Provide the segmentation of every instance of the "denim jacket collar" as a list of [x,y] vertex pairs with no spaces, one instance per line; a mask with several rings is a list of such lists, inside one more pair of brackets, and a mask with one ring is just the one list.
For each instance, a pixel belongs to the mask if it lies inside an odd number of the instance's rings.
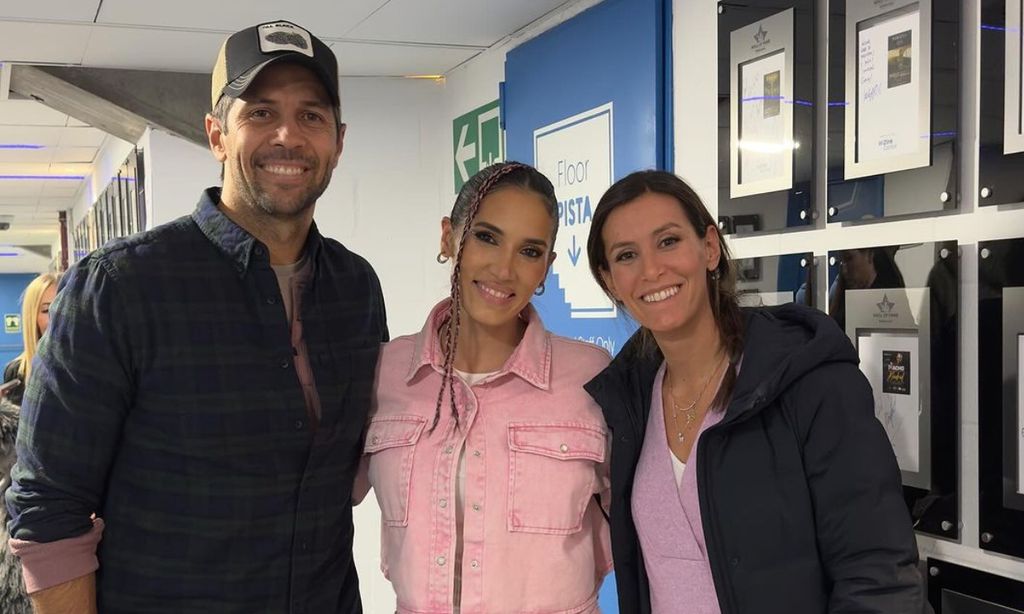
[[[550,386],[551,346],[549,335],[532,305],[528,304],[521,314],[527,321],[527,326],[522,339],[507,361],[493,377],[499,377],[507,373],[513,374],[541,390],[548,390]],[[441,350],[439,338],[439,329],[444,317],[449,313],[452,299],[448,298],[437,304],[431,311],[420,334],[416,336],[416,344],[412,354],[412,360],[405,381],[410,382],[424,366],[430,365],[439,373],[443,368],[444,355]]]

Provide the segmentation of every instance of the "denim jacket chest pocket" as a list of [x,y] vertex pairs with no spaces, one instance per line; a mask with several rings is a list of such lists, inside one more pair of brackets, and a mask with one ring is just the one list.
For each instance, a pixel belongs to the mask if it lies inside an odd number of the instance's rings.
[[396,527],[407,526],[411,480],[415,447],[426,425],[426,418],[418,415],[390,415],[372,418],[366,436],[364,454],[369,455],[368,476],[377,497],[385,526]]
[[598,471],[607,454],[607,434],[602,425],[579,422],[522,422],[508,424],[509,465],[507,518],[507,529],[512,532],[518,532],[566,535],[580,531],[583,525],[584,514],[595,490]]

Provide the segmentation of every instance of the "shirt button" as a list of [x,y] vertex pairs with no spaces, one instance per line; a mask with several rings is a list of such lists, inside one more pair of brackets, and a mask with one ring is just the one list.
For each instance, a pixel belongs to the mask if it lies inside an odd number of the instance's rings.
[[481,507],[480,504],[476,503],[475,502],[472,506],[472,509],[475,511],[480,511]]
[[568,444],[562,443],[559,448],[562,453],[567,453],[569,450]]
[[474,457],[479,457],[481,456],[481,452],[479,450],[475,450],[473,453]]
[[440,566],[444,566],[446,562],[446,558],[442,555],[443,556],[438,556],[436,559],[437,564]]
[[477,569],[479,566],[479,562],[476,560],[472,560],[470,564],[470,565],[473,569]]
[[304,421],[302,420],[296,420],[295,423],[295,429],[297,430],[301,430],[304,426]]
[[379,444],[380,440],[380,437],[378,436],[373,436],[371,439],[371,444],[375,445]]
[[261,257],[264,255],[265,251],[262,246],[256,246],[254,250],[254,254]]
[[439,502],[439,506],[442,508],[446,508],[447,506],[447,500],[442,498]]
[[740,561],[738,557],[732,557],[729,562],[730,562],[730,565],[734,567],[738,566]]
[[451,454],[453,451],[453,446],[451,445],[447,445],[444,450],[445,454]]
[[267,297],[265,302],[269,305],[274,305],[277,303],[277,299],[273,297]]
[[289,360],[285,360],[281,361],[279,366],[283,369],[287,369],[289,366]]

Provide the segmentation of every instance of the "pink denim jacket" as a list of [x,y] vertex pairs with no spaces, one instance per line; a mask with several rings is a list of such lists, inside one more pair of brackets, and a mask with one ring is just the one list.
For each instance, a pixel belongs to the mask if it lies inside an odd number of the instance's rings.
[[581,386],[608,364],[609,354],[596,346],[555,336],[547,332],[531,306],[523,312],[529,322],[522,341],[500,370],[471,388],[456,376],[455,392],[461,427],[456,429],[446,393],[437,427],[431,432],[443,362],[436,331],[451,302],[447,300],[434,307],[421,333],[398,338],[384,346],[380,360],[376,396],[366,437],[362,477],[357,478],[355,500],[360,501],[372,485],[382,512],[382,571],[395,587],[400,614],[443,614],[452,613],[457,539],[456,490],[460,452],[465,445],[465,469],[461,579],[461,614],[587,614],[597,612],[597,592],[611,565],[608,525],[592,495],[608,504],[608,437],[601,411]]

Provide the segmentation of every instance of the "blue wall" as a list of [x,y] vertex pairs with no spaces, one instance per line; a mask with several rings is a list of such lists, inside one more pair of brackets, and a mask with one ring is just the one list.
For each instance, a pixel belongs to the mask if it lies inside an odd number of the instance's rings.
[[[38,275],[34,274],[0,274],[0,317],[9,314],[21,314],[21,307],[20,300],[25,287]],[[22,331],[16,333],[0,332],[0,369],[23,351]]]

